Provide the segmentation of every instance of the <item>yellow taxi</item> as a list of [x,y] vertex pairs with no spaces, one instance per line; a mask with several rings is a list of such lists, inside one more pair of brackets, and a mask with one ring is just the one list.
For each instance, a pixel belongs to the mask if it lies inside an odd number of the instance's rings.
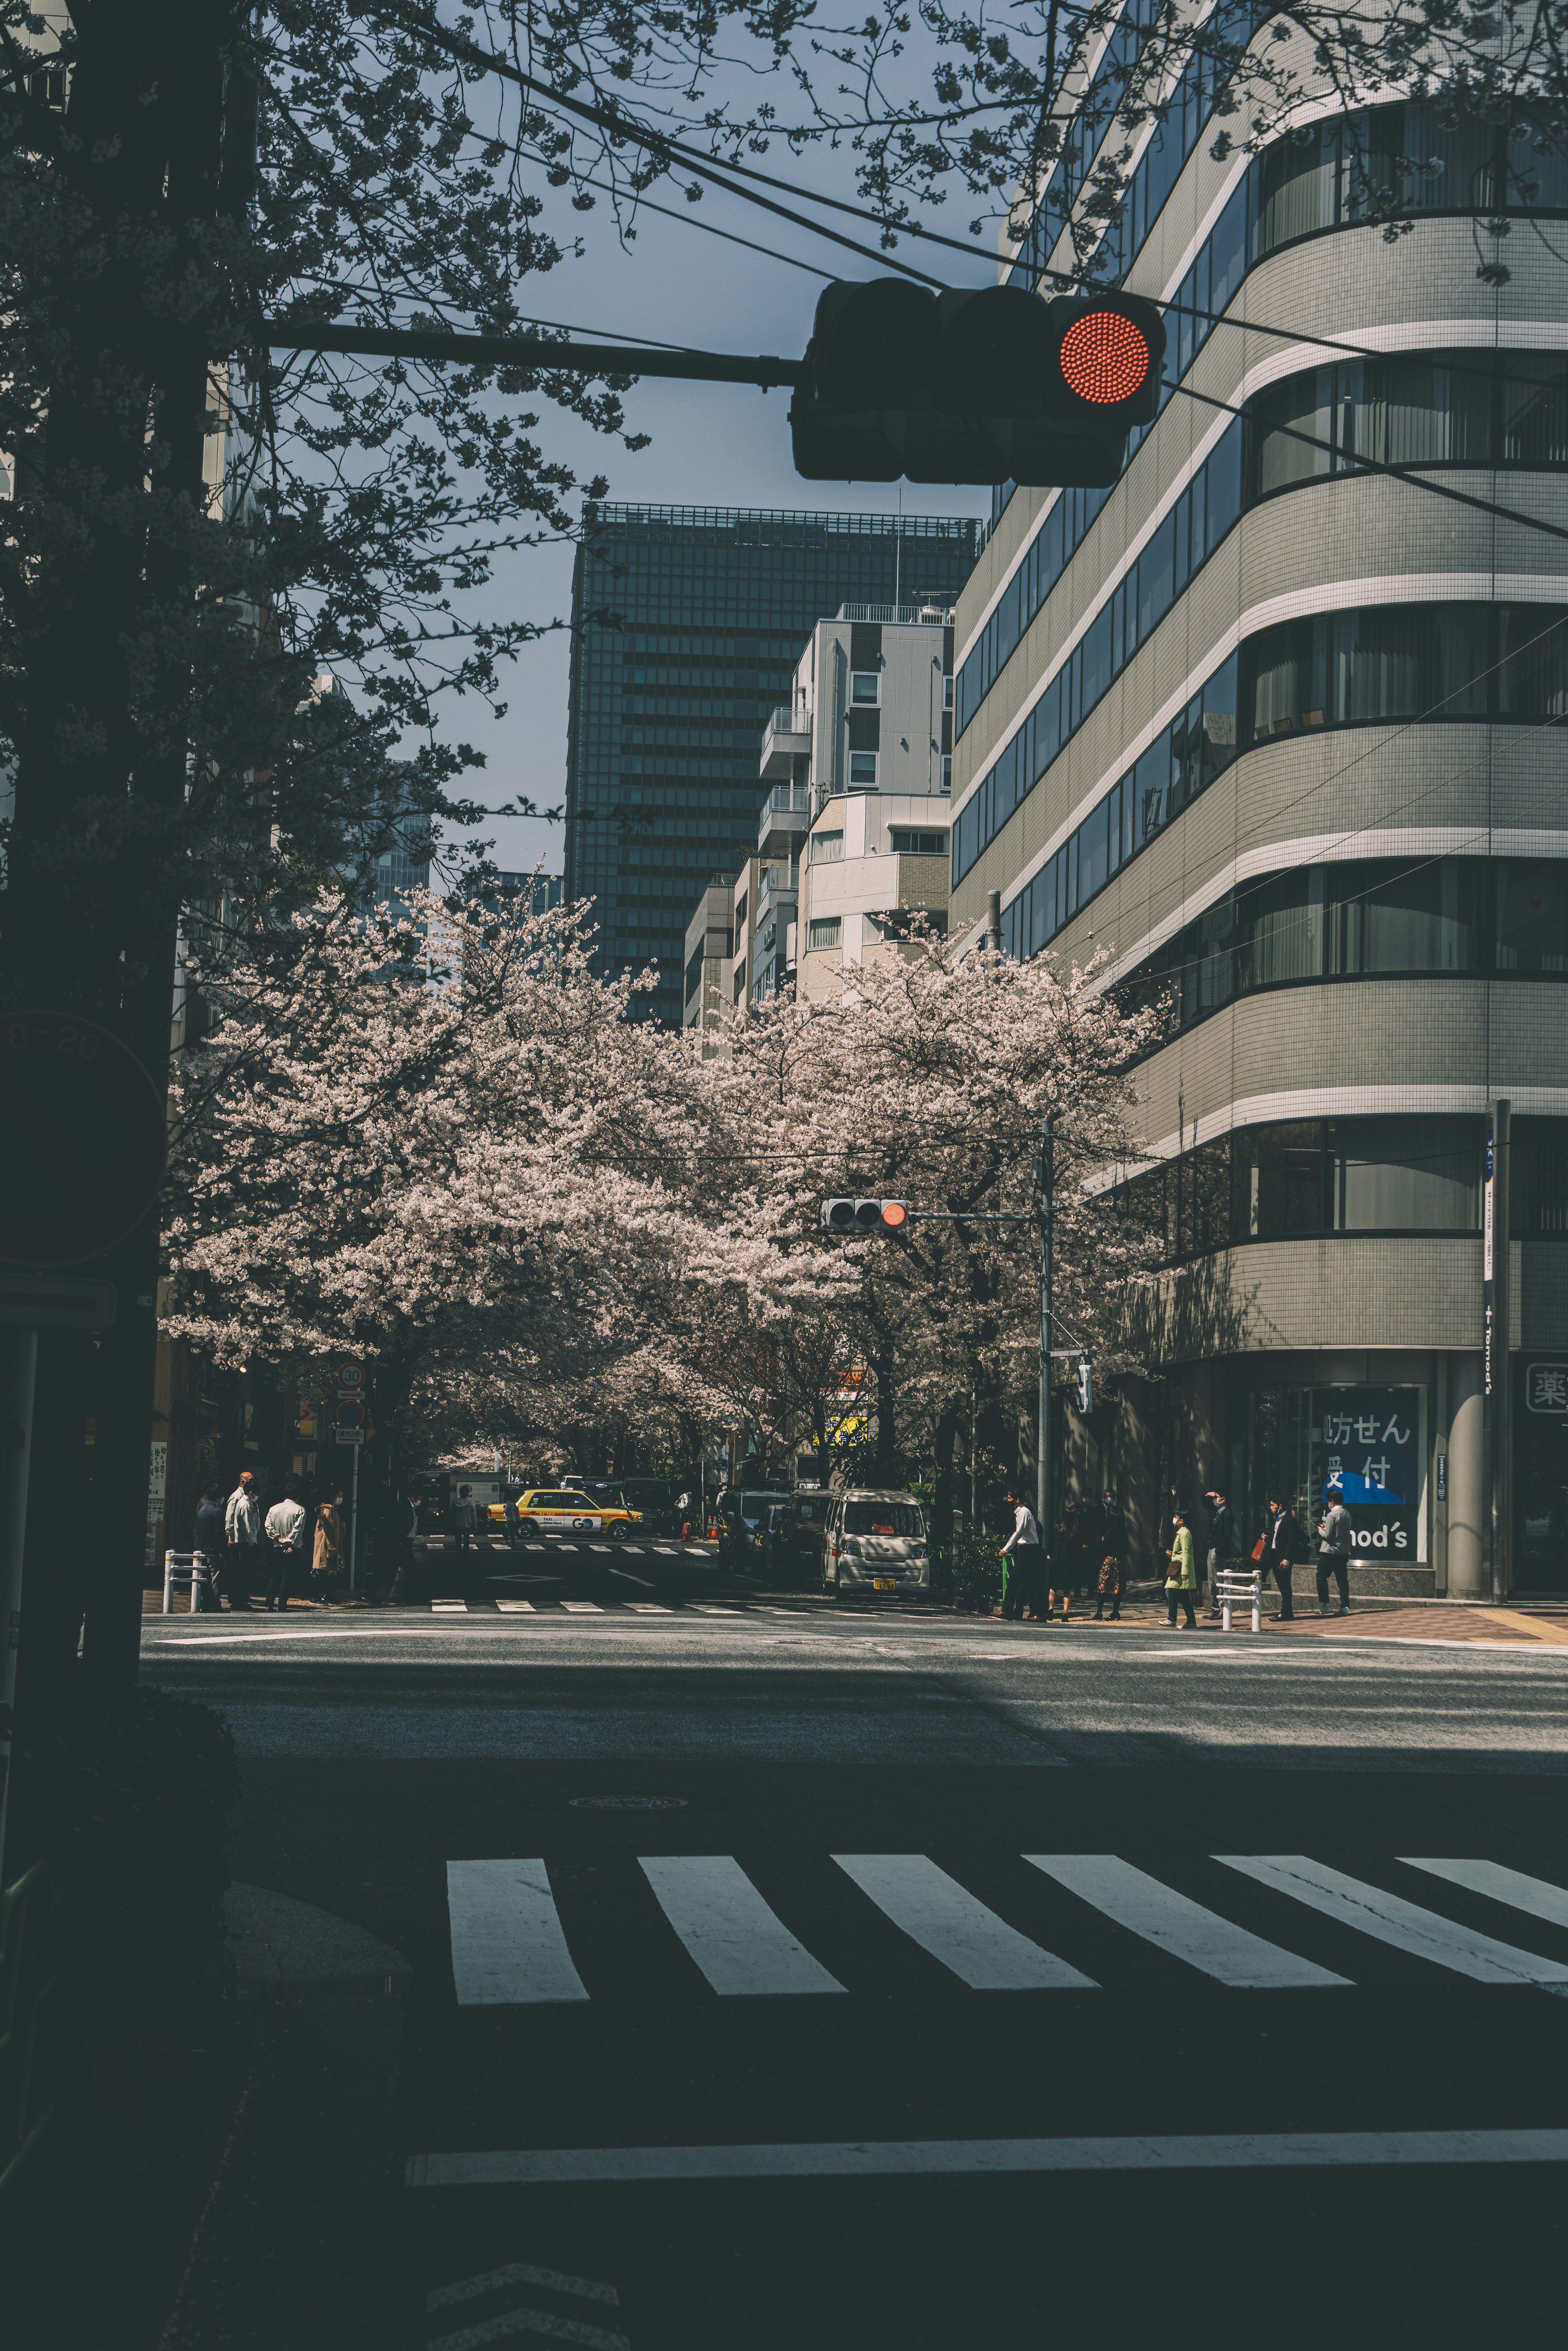
[[624,1540],[637,1522],[638,1515],[621,1506],[599,1501],[578,1489],[529,1489],[518,1496],[516,1505],[516,1523],[519,1532],[539,1531],[556,1534],[601,1532],[614,1540]]

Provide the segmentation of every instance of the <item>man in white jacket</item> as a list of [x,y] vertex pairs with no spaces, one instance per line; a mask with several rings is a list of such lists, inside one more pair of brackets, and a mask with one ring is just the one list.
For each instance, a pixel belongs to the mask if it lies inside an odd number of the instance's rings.
[[272,1560],[267,1589],[267,1607],[287,1609],[291,1572],[301,1557],[308,1515],[292,1480],[285,1485],[284,1497],[267,1512],[265,1526]]
[[1004,1563],[1004,1591],[1000,1614],[1007,1618],[1021,1619],[1027,1604],[1038,1621],[1040,1614],[1040,1547],[1039,1532],[1033,1512],[1020,1497],[1009,1493],[1008,1499],[1015,1510],[1015,1531],[1000,1547]]
[[225,1516],[225,1548],[221,1577],[221,1590],[227,1593],[231,1611],[250,1611],[252,1592],[256,1588],[262,1524],[254,1473],[245,1470],[227,1500]]

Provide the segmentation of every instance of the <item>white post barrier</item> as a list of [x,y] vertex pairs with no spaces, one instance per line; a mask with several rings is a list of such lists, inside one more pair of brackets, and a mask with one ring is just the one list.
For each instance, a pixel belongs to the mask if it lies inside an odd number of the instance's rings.
[[165,1550],[162,1602],[162,1614],[172,1614],[172,1599],[175,1583],[183,1583],[189,1587],[192,1614],[197,1613],[200,1607],[200,1588],[211,1584],[211,1569],[205,1554],[199,1552],[182,1553]]
[[1250,1610],[1252,1632],[1260,1634],[1261,1629],[1261,1571],[1255,1569],[1249,1572],[1227,1568],[1219,1570],[1216,1581],[1216,1592],[1221,1606],[1222,1630],[1228,1633],[1232,1628],[1232,1614],[1234,1605],[1239,1603]]

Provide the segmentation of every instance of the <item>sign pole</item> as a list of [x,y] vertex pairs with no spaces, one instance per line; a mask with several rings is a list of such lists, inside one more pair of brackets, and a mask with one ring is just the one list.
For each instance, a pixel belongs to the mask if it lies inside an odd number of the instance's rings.
[[1041,1562],[1049,1579],[1052,1500],[1050,1448],[1050,1390],[1051,1358],[1051,1336],[1052,1273],[1053,1123],[1049,1113],[1042,1123],[1040,1153],[1036,1168],[1040,1226],[1040,1354],[1037,1449],[1037,1518]]
[[5,1644],[0,1656],[0,1887],[7,1882],[5,1852],[23,1588],[24,1551],[37,1352],[37,1325],[0,1325],[0,1636]]
[[356,1589],[357,1531],[360,1447],[356,1444],[351,1449],[352,1465],[349,1556],[349,1578],[350,1593]]

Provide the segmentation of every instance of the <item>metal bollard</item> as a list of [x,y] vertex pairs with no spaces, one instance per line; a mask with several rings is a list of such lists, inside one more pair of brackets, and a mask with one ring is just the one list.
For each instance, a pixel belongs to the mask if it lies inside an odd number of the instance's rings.
[[162,1614],[166,1615],[172,1614],[172,1571],[171,1552],[166,1549],[163,1557]]

